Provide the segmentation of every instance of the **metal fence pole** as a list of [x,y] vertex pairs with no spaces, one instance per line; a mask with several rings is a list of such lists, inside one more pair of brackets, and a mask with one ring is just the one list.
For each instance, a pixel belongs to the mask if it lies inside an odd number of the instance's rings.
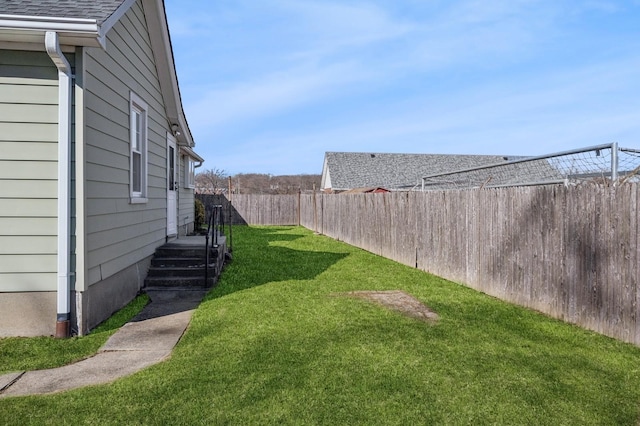
[[611,179],[613,184],[615,185],[617,184],[618,176],[618,154],[619,150],[617,142],[613,142],[611,146]]

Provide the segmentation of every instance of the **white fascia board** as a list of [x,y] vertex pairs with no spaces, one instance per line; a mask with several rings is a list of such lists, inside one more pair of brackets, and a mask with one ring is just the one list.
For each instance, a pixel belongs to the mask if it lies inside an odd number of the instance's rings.
[[105,38],[102,30],[95,19],[87,19],[52,17],[32,16],[6,15],[0,14],[0,41],[8,42],[25,43],[33,42],[34,37],[44,38],[44,34],[48,31],[52,31],[58,33],[61,45],[103,47]]
[[163,0],[142,0],[150,35],[151,42],[165,104],[165,109],[170,126],[174,124],[178,124],[180,133],[177,139],[178,143],[183,146],[193,147],[195,144],[185,116],[182,104],[173,54]]

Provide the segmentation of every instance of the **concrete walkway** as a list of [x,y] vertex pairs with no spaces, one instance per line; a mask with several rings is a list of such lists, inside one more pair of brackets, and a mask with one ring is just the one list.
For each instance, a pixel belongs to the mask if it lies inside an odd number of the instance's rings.
[[208,290],[162,290],[148,292],[151,301],[135,318],[113,334],[96,355],[76,363],[58,368],[14,373],[0,375],[0,398],[53,393],[91,385],[108,383],[160,362],[168,357],[188,326],[193,312]]

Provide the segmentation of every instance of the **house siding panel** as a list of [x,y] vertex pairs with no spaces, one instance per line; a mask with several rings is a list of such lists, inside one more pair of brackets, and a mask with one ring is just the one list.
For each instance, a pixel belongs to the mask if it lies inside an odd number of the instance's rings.
[[52,180],[57,179],[57,163],[52,161],[51,162],[39,161],[10,161],[0,160],[0,179],[40,180]]
[[57,81],[57,73],[56,76],[56,85],[45,84],[41,84],[39,79],[33,79],[30,83],[24,84],[7,83],[2,85],[2,89],[0,92],[0,102],[12,104],[19,104],[32,106],[39,105],[52,105],[51,100],[57,101],[58,90]]
[[[52,291],[56,289],[57,221],[57,123],[58,79],[57,70],[45,52],[24,52],[0,50],[0,292],[25,292]],[[74,59],[68,54],[71,64]]]
[[[2,159],[8,161],[55,161],[57,165],[57,143],[45,142],[30,142],[6,141],[0,140],[0,153]],[[4,123],[0,122],[0,134],[4,127]],[[57,126],[53,125],[54,129]]]
[[[57,236],[57,217],[47,217],[31,216],[29,217],[7,217],[0,219],[2,226],[2,235],[0,235],[0,244],[4,244],[3,236]],[[56,272],[55,270],[51,272]]]
[[[155,248],[164,243],[166,235],[166,132],[168,128],[160,87],[141,4],[137,1],[108,35],[106,50],[87,49],[85,57],[85,85],[86,197],[86,268],[87,286],[102,282],[124,270],[144,261],[153,254]],[[129,94],[131,90],[148,104],[148,183],[147,204],[129,204]],[[141,286],[141,281],[126,285]]]
[[7,219],[10,218],[18,218],[28,220],[33,217],[55,217],[57,213],[57,199],[3,199],[0,203],[0,217]]
[[54,236],[3,236],[3,245],[0,245],[0,255],[7,255],[11,254],[24,255],[38,255],[42,253],[55,253],[57,249],[57,238]]
[[[39,141],[57,143],[57,126],[47,123],[32,122],[27,126],[22,123],[14,123],[4,122],[3,125],[2,134],[0,138],[3,142]],[[37,106],[34,106],[33,113],[35,115],[39,113]],[[52,127],[54,128],[54,132],[50,132]]]
[[56,269],[56,264],[57,254],[38,254],[38,262],[33,262],[33,256],[29,255],[18,255],[12,254],[10,255],[2,255],[3,261],[0,265],[0,274],[7,273],[46,273]]
[[2,179],[3,188],[0,190],[4,198],[11,198],[15,199],[28,198],[46,199],[57,193],[57,180],[24,180]]
[[[33,119],[33,106],[28,104],[18,104],[0,103],[0,116],[3,122],[24,123],[32,123]],[[41,123],[52,124],[57,124],[58,116],[58,112],[57,105],[38,105],[38,117]]]

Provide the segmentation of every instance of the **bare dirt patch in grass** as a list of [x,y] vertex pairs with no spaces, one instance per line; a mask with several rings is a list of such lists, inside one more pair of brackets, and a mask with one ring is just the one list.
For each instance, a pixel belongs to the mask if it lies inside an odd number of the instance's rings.
[[359,298],[371,301],[388,308],[399,312],[410,317],[433,323],[439,319],[438,315],[421,302],[406,292],[398,290],[391,290],[389,291],[356,291],[339,294],[341,295]]

